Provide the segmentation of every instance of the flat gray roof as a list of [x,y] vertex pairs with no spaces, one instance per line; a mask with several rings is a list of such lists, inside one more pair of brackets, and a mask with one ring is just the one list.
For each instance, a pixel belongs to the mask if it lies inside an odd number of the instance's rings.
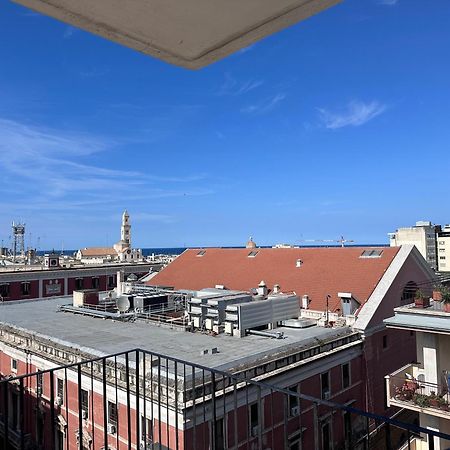
[[[71,304],[72,297],[58,297],[44,300],[13,301],[0,304],[0,324],[20,329],[33,335],[41,336],[94,355],[105,355],[139,348],[210,367],[224,370],[284,352],[289,350],[297,351],[335,337],[348,335],[353,333],[350,328],[329,329],[315,326],[310,328],[300,329],[281,327],[276,330],[284,333],[286,339],[276,339],[251,335],[241,338],[221,334],[216,336],[187,332],[161,327],[141,321],[131,322],[122,322],[59,311],[57,306]],[[200,355],[201,349],[209,349],[209,355]],[[211,355],[211,348],[218,347],[219,353]]]
[[384,320],[385,325],[389,327],[399,328],[414,329],[421,331],[448,334],[450,334],[450,313],[446,313],[441,302],[430,300],[430,306],[426,308],[418,308],[413,304],[405,305],[394,309],[394,316]]

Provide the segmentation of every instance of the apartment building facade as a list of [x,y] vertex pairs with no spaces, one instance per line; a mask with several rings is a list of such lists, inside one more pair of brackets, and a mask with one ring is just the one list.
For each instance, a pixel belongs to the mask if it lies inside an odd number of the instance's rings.
[[[450,392],[449,387],[450,365],[450,313],[446,312],[444,304],[432,300],[429,308],[419,308],[412,304],[406,305],[395,309],[395,315],[385,320],[386,326],[392,330],[407,331],[416,334],[417,352],[415,361],[406,365],[399,365],[398,369],[394,371],[386,377],[387,402],[391,405],[419,413],[421,426],[429,429],[438,430],[444,433],[450,433]],[[445,439],[434,438],[432,443],[428,436],[423,435],[414,439],[412,449],[417,450],[427,450],[433,448],[437,450],[444,450],[450,448],[450,442]]]

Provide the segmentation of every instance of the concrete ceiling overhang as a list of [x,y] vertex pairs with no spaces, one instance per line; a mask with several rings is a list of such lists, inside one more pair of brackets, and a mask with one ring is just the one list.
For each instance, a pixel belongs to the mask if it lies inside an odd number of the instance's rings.
[[12,0],[18,3],[44,14],[168,62],[188,68],[200,68],[216,61],[265,37],[286,27],[301,21],[341,1],[342,0]]

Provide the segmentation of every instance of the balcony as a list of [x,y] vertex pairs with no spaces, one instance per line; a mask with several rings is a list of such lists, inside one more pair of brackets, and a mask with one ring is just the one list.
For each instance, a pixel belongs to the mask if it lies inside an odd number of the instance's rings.
[[390,375],[386,376],[387,390],[387,401],[389,406],[395,406],[400,408],[404,408],[446,419],[450,419],[450,396],[447,384],[438,384],[425,381],[424,370],[414,363],[401,368]]

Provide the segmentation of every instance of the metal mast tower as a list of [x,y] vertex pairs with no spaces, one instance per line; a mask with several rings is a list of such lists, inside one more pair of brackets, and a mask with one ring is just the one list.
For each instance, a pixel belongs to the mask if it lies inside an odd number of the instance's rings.
[[25,256],[25,246],[24,242],[25,228],[25,224],[12,222],[13,242],[13,261],[16,262],[16,257],[18,253],[23,259]]

